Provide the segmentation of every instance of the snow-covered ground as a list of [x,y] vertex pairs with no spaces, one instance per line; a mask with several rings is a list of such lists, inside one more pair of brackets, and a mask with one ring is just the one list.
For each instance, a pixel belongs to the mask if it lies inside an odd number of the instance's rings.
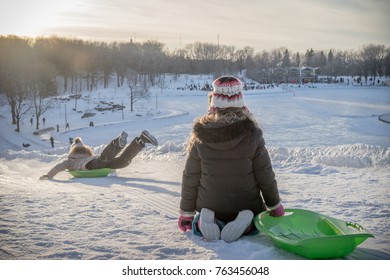
[[[297,259],[301,257],[277,248],[267,236],[261,235],[244,237],[228,245],[222,241],[207,242],[189,233],[183,234],[177,226],[181,179],[185,158],[185,142],[191,131],[193,120],[207,111],[207,92],[176,89],[184,86],[189,80],[183,77],[176,81],[167,77],[167,89],[153,89],[151,99],[137,102],[134,113],[129,112],[128,88],[111,88],[82,93],[83,98],[78,100],[76,109],[74,99],[59,102],[51,111],[45,114],[46,122],[43,128],[60,126],[60,130],[34,137],[28,116],[24,121],[18,134],[10,124],[9,108],[3,100],[0,115],[0,259],[85,259],[169,259],[196,259],[207,260],[248,259],[252,260]],[[262,128],[278,181],[284,207],[309,209],[362,225],[375,235],[375,239],[369,239],[359,246],[347,259],[390,259],[390,204],[390,124],[377,120],[380,115],[390,113],[390,87],[360,87],[341,85],[318,85],[314,87],[278,87],[271,89],[245,91],[245,98],[249,108],[257,117]],[[81,136],[98,154],[107,142],[122,131],[129,132],[129,141],[146,128],[159,140],[159,147],[148,147],[126,168],[118,170],[116,175],[103,178],[75,179],[65,172],[48,181],[38,181],[39,176],[46,174],[53,165],[66,158],[69,147],[69,137]],[[126,105],[125,111],[93,111],[100,100]],[[212,82],[211,76],[194,77],[196,83]],[[80,118],[85,112],[97,112],[94,117]],[[70,125],[70,130],[64,130],[65,116]],[[52,135],[55,140],[55,147],[51,148],[49,140]],[[23,148],[23,142],[32,146]],[[91,120],[95,126],[88,126]]]

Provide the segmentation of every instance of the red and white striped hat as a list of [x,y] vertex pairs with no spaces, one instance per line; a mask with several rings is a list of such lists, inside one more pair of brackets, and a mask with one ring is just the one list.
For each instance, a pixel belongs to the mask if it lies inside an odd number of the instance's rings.
[[214,112],[220,109],[229,108],[240,108],[247,109],[244,101],[243,94],[243,86],[242,82],[238,79],[234,77],[230,76],[224,76],[217,79],[212,83],[213,91],[211,94],[209,102],[209,112]]

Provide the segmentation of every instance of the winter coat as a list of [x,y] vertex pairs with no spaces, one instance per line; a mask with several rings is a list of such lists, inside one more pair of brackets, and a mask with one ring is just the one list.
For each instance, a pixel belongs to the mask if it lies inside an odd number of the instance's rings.
[[47,177],[50,179],[60,172],[66,170],[66,169],[71,170],[86,170],[86,165],[91,161],[97,157],[98,156],[93,156],[93,154],[91,150],[88,146],[73,146],[69,154],[68,158],[55,166],[48,172]]
[[180,204],[181,212],[187,212],[200,211],[203,207],[214,211],[217,219],[227,222],[235,219],[239,211],[248,209],[257,214],[265,210],[266,205],[270,207],[277,205],[280,201],[277,185],[268,152],[265,147],[262,131],[252,117],[232,115],[229,121],[221,121],[211,116],[196,121],[193,128],[193,132],[187,148],[188,154],[182,180],[182,196]]

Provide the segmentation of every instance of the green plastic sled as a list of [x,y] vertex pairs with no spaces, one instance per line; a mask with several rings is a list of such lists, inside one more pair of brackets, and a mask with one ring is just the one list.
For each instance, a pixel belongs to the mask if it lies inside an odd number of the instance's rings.
[[370,237],[374,237],[374,235],[360,225],[324,215],[312,211],[300,209],[285,209],[286,213],[283,217],[274,217],[269,215],[270,211],[260,213],[255,218],[255,224],[258,230],[270,236],[274,241],[278,247],[305,257],[311,259],[322,259],[337,258],[345,256],[353,252],[357,246]]
[[84,170],[68,170],[69,173],[73,176],[77,178],[87,178],[100,177],[104,177],[109,176],[107,175],[113,171],[113,170],[109,168],[100,168],[102,169]]

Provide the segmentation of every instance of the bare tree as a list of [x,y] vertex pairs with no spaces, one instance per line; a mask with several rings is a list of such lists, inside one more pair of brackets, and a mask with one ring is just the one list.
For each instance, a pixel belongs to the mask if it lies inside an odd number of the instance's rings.
[[165,45],[157,41],[150,41],[150,40],[142,44],[141,49],[141,58],[140,56],[141,61],[140,66],[138,69],[140,72],[147,75],[150,83],[153,87],[156,78],[158,74],[163,72],[163,63],[165,60],[165,56],[163,50],[164,46]]
[[26,75],[24,66],[30,54],[31,48],[31,41],[27,39],[14,36],[0,36],[0,91],[5,93],[10,107],[12,123],[18,125],[17,129],[19,132],[19,123],[23,114],[24,110],[27,107],[23,105],[25,101],[23,94],[24,82]]
[[57,92],[57,88],[56,86],[53,66],[47,63],[39,61],[35,61],[35,63],[28,68],[31,68],[27,89],[28,91],[28,95],[32,100],[32,106],[35,113],[36,123],[36,129],[39,129],[40,121],[41,116],[53,105],[53,99],[47,97],[54,96]]
[[216,72],[217,66],[216,62],[218,58],[218,54],[220,49],[220,46],[213,44],[209,43],[195,42],[195,43],[187,45],[185,48],[187,52],[188,58],[192,61],[193,65],[193,73],[209,73]]
[[389,76],[390,76],[390,47],[387,47],[386,50],[386,54],[384,62],[384,68],[383,66],[384,75]]
[[[16,132],[20,132],[20,123],[27,115],[30,111],[31,107],[31,102],[28,97],[28,89],[27,91],[28,81],[27,83],[29,73],[28,69],[19,64],[20,68],[18,72],[18,79],[14,81],[13,91],[15,103]],[[28,59],[20,61],[20,62],[28,65]]]
[[235,61],[236,53],[235,48],[236,47],[232,46],[221,45],[218,52],[218,59],[219,63],[218,67],[217,72],[220,72],[222,74],[231,73],[233,70],[232,65],[233,67],[233,62]]
[[373,78],[373,82],[375,83],[376,76],[380,75],[382,73],[382,69],[383,65],[386,55],[386,49],[384,45],[378,45],[371,44],[363,46],[363,47],[360,54],[361,56],[361,68],[362,72],[366,79],[367,81],[368,76],[372,76]]
[[126,76],[130,92],[129,91],[130,97],[130,109],[132,113],[134,110],[134,105],[138,100],[143,99],[149,96],[149,85],[148,78],[144,75],[139,74],[136,70],[128,69],[126,73]]
[[23,90],[19,90],[16,95],[15,98],[15,111],[16,123],[16,127],[15,131],[20,132],[20,123],[27,115],[31,109],[31,102],[26,98],[25,91]]
[[116,85],[118,87],[122,87],[125,79],[126,69],[126,60],[124,55],[123,54],[123,48],[124,44],[119,44],[115,42],[111,45],[111,47],[113,51],[112,57],[114,66],[114,70],[116,74],[116,80],[117,78]]
[[167,88],[165,77],[165,75],[160,75],[158,79],[158,80],[157,84],[160,89],[161,94],[163,94],[163,90]]
[[[167,88],[165,77],[165,75],[160,75],[158,79],[157,84],[160,89],[160,93],[161,95],[163,94],[163,90]],[[157,91],[155,96],[156,106],[156,110],[158,110],[158,96]]]
[[254,49],[248,46],[242,49],[238,50],[237,49],[236,56],[237,66],[238,66],[240,74],[241,74],[243,69],[247,69],[249,61],[250,61],[253,59]]

